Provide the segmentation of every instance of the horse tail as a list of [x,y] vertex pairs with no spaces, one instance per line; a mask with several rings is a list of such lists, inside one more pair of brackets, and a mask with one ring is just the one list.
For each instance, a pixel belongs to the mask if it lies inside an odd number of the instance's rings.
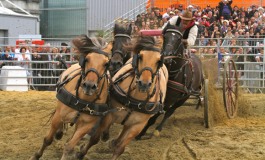
[[56,111],[55,108],[53,111],[46,116],[45,117],[49,116],[49,118],[45,124],[44,125],[44,126],[48,125],[49,121],[50,122],[54,115]]

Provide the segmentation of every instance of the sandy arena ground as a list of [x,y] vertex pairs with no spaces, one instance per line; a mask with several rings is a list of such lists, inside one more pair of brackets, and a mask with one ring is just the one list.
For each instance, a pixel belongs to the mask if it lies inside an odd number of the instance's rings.
[[[196,110],[194,105],[188,105],[179,108],[166,124],[162,132],[160,137],[156,137],[148,138],[150,133],[140,141],[133,141],[127,146],[126,150],[119,159],[122,160],[186,160],[236,160],[265,160],[265,95],[259,94],[241,94],[240,96],[238,116],[234,119],[227,119],[225,115],[223,107],[220,101],[209,102],[212,108],[220,108],[218,109],[210,109],[212,116],[212,123],[213,127],[206,129],[203,125],[203,109]],[[24,160],[29,159],[40,146],[44,136],[47,132],[50,126],[45,124],[49,118],[49,114],[54,110],[56,102],[55,92],[39,92],[35,91],[23,92],[8,92],[0,91],[0,107],[0,120],[1,124],[0,131],[0,159],[7,160]],[[72,128],[69,128],[62,140],[53,142],[44,153],[42,160],[53,160],[60,159],[63,149],[63,145],[72,134]],[[85,159],[90,160],[105,160],[111,158],[111,153],[107,146],[107,143],[100,142],[90,150]],[[119,131],[121,125],[115,125],[111,131],[111,137],[114,137]],[[217,93],[209,95],[211,100],[220,97],[221,93]],[[150,128],[150,132],[154,130],[154,128]],[[189,104],[194,101],[190,100]]]

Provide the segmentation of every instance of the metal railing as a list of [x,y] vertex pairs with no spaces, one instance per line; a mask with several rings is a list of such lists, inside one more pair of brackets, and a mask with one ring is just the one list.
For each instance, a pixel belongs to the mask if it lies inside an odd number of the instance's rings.
[[119,19],[125,20],[125,19],[129,21],[134,20],[137,16],[137,14],[144,13],[145,13],[147,9],[146,7],[151,5],[149,4],[148,6],[148,1],[146,1],[135,8],[122,15],[115,20],[111,22],[105,26],[104,27],[104,36],[102,37],[108,41],[112,40],[113,38],[113,34],[112,36],[113,30],[113,29],[115,22]]
[[[223,58],[228,56],[234,60],[240,74],[239,79],[240,83],[240,87],[245,89],[247,92],[256,93],[265,93],[265,70],[264,66],[265,62],[265,56],[264,52],[265,48],[260,44],[265,44],[265,39],[236,39],[236,44],[233,39],[227,39],[228,43],[220,43],[226,40],[224,39],[204,39],[208,41],[215,41],[218,43],[212,43],[215,45],[203,45],[199,43],[202,39],[197,39],[197,44],[191,48],[196,50],[196,54],[202,59],[218,59],[221,63]],[[23,69],[28,71],[27,77],[28,81],[28,86],[30,89],[45,90],[54,90],[58,79],[60,74],[66,69],[54,67],[59,61],[54,61],[53,59],[47,60],[36,61],[36,60],[25,61],[9,60],[0,60],[0,64],[2,64],[0,67],[0,72],[6,68],[2,66],[21,66],[21,64],[26,62],[29,64],[27,68]],[[15,86],[20,84],[6,84],[2,83],[1,79],[6,78],[21,78],[20,76],[16,77],[17,76],[7,77],[9,76],[0,75],[0,86],[6,85]],[[56,47],[60,47],[60,43],[57,39],[49,39],[50,43],[50,48]],[[71,58],[65,61],[68,66],[74,63],[77,63],[77,61]],[[61,56],[65,56],[74,57],[74,53],[70,53],[62,54],[60,53]],[[69,42],[68,44],[70,45],[70,39],[65,39],[61,42]],[[38,53],[41,55],[52,55],[52,53]],[[246,45],[246,41],[250,42],[249,45]],[[257,62],[257,58],[261,58],[259,62]],[[2,45],[3,48],[7,45]],[[257,41],[259,43],[257,46]],[[223,48],[225,51],[224,53]]]

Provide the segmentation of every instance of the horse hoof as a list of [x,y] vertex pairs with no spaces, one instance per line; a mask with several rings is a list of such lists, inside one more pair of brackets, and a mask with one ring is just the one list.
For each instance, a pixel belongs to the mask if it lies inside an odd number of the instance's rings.
[[141,135],[140,137],[139,135],[134,138],[137,140],[141,140]]
[[63,137],[63,132],[61,131],[59,132],[57,132],[55,136],[56,139],[59,140]]
[[101,138],[101,141],[106,142],[109,140],[109,134],[103,134]]
[[113,139],[109,141],[108,144],[109,149],[114,150],[115,146],[115,140]]
[[33,156],[28,160],[39,160],[34,156]]
[[160,136],[160,132],[157,130],[156,129],[153,133],[154,136],[159,137]]
[[83,160],[85,155],[81,152],[77,152],[76,154],[76,158],[79,160]]

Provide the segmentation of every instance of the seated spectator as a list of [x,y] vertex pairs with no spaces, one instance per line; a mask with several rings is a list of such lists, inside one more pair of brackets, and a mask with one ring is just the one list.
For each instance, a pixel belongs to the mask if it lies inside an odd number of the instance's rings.
[[208,22],[208,18],[205,14],[202,18],[202,20],[201,24],[205,26],[206,27],[210,27],[210,23]]

